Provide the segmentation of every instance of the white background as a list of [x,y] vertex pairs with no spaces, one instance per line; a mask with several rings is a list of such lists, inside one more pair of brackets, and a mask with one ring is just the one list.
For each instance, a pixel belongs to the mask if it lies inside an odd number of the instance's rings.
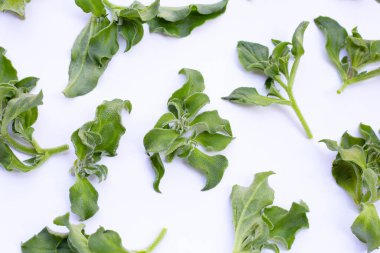
[[[0,45],[7,49],[7,56],[18,70],[20,78],[32,75],[41,78],[35,91],[44,90],[44,105],[39,108],[40,114],[35,127],[35,137],[44,148],[69,143],[70,151],[52,158],[40,168],[28,174],[0,170],[0,251],[10,253],[20,252],[20,243],[27,240],[47,225],[55,229],[52,220],[70,210],[68,190],[75,180],[68,171],[76,157],[69,138],[73,131],[94,117],[96,106],[106,99],[121,98],[131,100],[134,108],[131,115],[122,114],[127,131],[121,141],[117,157],[102,159],[109,169],[109,178],[101,184],[93,182],[99,193],[100,211],[86,223],[88,232],[94,232],[100,225],[119,232],[127,249],[140,249],[149,244],[163,226],[168,228],[168,234],[155,253],[231,253],[234,234],[229,196],[233,184],[250,185],[254,173],[270,170],[277,172],[269,180],[276,193],[275,203],[288,209],[293,201],[305,200],[310,208],[310,229],[299,232],[290,252],[300,253],[339,252],[349,253],[366,252],[366,247],[350,232],[350,226],[358,214],[356,207],[346,193],[336,185],[331,175],[331,163],[336,155],[317,142],[322,138],[338,139],[346,130],[356,135],[358,124],[362,122],[372,125],[376,130],[380,128],[380,77],[350,87],[339,96],[335,91],[341,86],[338,74],[328,59],[324,47],[324,36],[312,22],[305,34],[305,53],[300,65],[294,88],[296,98],[315,136],[314,140],[308,140],[293,112],[287,108],[278,106],[245,108],[219,99],[240,86],[253,86],[262,91],[264,78],[244,71],[237,59],[236,44],[239,39],[270,45],[270,39],[290,40],[294,30],[302,20],[311,21],[319,15],[326,15],[336,19],[349,30],[357,25],[364,38],[379,39],[380,5],[374,0],[320,0],[316,1],[294,0],[231,0],[225,14],[198,28],[187,38],[177,39],[149,33],[147,28],[143,41],[126,54],[122,53],[124,42],[120,43],[121,49],[109,65],[94,91],[83,97],[68,100],[61,93],[67,83],[71,48],[74,40],[89,18],[70,0],[34,0],[26,7],[26,20],[22,21],[13,15],[0,13]],[[207,192],[200,191],[205,182],[203,177],[180,160],[166,165],[167,171],[161,184],[162,194],[154,193],[152,186],[154,175],[142,144],[143,136],[166,110],[166,102],[172,92],[183,84],[184,78],[177,74],[182,67],[198,69],[203,73],[206,83],[206,91],[212,102],[206,109],[218,109],[222,117],[229,119],[236,138],[224,152],[230,163],[222,181],[216,188]],[[162,0],[162,5],[175,5],[190,4],[190,0]]]

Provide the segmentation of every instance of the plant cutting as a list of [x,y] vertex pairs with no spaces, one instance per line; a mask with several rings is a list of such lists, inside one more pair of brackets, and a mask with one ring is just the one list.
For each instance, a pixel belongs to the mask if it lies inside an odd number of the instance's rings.
[[[303,21],[297,28],[293,36],[292,42],[287,42],[271,39],[275,47],[269,56],[269,50],[266,46],[256,43],[244,41],[237,42],[238,55],[240,62],[246,71],[263,74],[266,77],[265,86],[268,93],[264,96],[259,94],[256,88],[250,87],[241,87],[236,89],[228,96],[222,98],[233,103],[246,105],[267,106],[274,104],[283,105],[291,107],[296,114],[304,129],[308,138],[313,138],[312,133],[297,103],[294,95],[293,88],[295,81],[296,75],[301,58],[304,53],[303,42],[304,33],[309,23]],[[291,59],[294,60],[290,68]]]

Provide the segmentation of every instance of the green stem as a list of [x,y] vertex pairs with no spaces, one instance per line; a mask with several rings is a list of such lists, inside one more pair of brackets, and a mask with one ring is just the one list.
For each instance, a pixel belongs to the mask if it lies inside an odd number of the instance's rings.
[[308,138],[310,139],[314,138],[313,137],[312,133],[303,115],[300,110],[293,94],[291,90],[288,91],[289,99],[291,102],[292,103],[291,106],[295,112],[301,123],[305,131]]
[[10,145],[17,150],[23,153],[33,155],[39,154],[38,153],[34,147],[30,146],[31,147],[26,146],[15,140],[7,133],[5,135],[3,132],[3,137],[9,145]]
[[296,57],[294,62],[292,66],[292,67],[289,80],[288,81],[288,85],[289,89],[292,89],[293,86],[295,81],[296,72],[297,72],[301,57],[300,59],[300,57]]
[[162,240],[166,234],[167,230],[165,227],[164,229],[162,229],[160,233],[154,241],[145,251],[148,253],[152,252],[158,245]]
[[342,87],[337,91],[338,94],[342,93],[345,88],[350,85],[356,83],[366,80],[367,80],[380,75],[380,68],[377,68],[377,69],[370,71],[364,74],[360,74],[352,78],[344,80]]
[[53,148],[43,149],[41,150],[45,153],[48,153],[50,156],[55,154],[63,152],[69,149],[69,147],[66,143],[65,145],[58,146]]

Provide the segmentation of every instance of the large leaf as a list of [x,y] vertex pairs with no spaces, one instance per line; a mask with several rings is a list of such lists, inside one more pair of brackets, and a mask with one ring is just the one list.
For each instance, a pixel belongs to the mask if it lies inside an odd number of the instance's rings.
[[340,55],[341,50],[345,47],[346,43],[346,39],[348,35],[346,30],[337,22],[331,18],[327,17],[320,16],[314,20],[317,26],[324,32],[326,39],[326,49],[330,59],[337,67],[342,77],[344,77],[343,71],[341,66]]
[[106,69],[109,60],[103,59],[102,66],[101,66],[96,62],[92,61],[89,54],[90,43],[93,37],[100,31],[110,25],[108,19],[99,19],[92,17],[89,22],[79,35],[74,43],[71,53],[71,61],[69,69],[69,83],[63,92],[66,97],[74,97],[84,95],[93,90],[96,86],[100,77]]
[[351,228],[352,232],[356,235],[358,239],[367,244],[368,252],[372,251],[380,247],[380,219],[377,213],[376,208],[373,204],[368,204],[370,205],[363,204],[361,209],[363,209],[352,225]]
[[228,166],[228,162],[227,158],[222,155],[209,156],[205,154],[196,148],[194,149],[188,158],[188,161],[191,166],[197,169],[202,173],[206,175],[206,180],[207,180],[206,184],[202,190],[205,191],[214,188],[221,180],[223,176],[225,170]]
[[88,180],[87,178],[83,178],[77,177],[76,182],[70,189],[70,196],[71,208],[72,212],[79,216],[81,220],[86,220],[92,217],[99,209],[99,207],[97,203],[98,199],[98,194],[96,190]]
[[225,12],[228,0],[223,0],[217,3],[208,5],[204,4],[192,5],[181,7],[160,7],[157,16],[153,19],[148,22],[151,32],[160,33],[170,36],[175,37],[183,37],[187,36],[191,33],[193,29],[205,23],[207,20],[215,18]]
[[269,228],[264,221],[261,216],[263,209],[272,204],[274,200],[274,191],[268,184],[268,177],[274,173],[272,172],[265,172],[263,173],[259,173],[255,175],[255,179],[249,187],[244,187],[236,185],[233,188],[231,195],[233,215],[233,219],[235,231],[235,239],[233,252],[258,252],[261,250],[262,246],[269,238]]

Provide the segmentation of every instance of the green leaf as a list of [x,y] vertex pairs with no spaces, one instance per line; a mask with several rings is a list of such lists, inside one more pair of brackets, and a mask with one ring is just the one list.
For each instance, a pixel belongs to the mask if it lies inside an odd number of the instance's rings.
[[160,156],[158,153],[154,153],[154,154],[150,156],[150,160],[155,173],[155,179],[153,185],[154,190],[159,193],[161,193],[160,189],[159,188],[161,180],[163,177],[165,173],[165,168],[163,164]]
[[256,173],[253,183],[248,187],[244,187],[236,185],[233,187],[231,195],[233,215],[233,219],[235,231],[234,247],[233,252],[260,252],[263,244],[269,239],[269,228],[262,218],[261,214],[264,208],[272,204],[274,200],[274,191],[268,184],[268,177],[274,173],[272,172]]
[[361,123],[359,127],[360,134],[361,134],[368,143],[372,143],[375,144],[380,145],[380,141],[376,134],[373,130],[369,125],[366,125]]
[[121,10],[118,14],[118,16],[126,19],[127,20],[138,20],[138,23],[146,22],[151,20],[157,16],[159,11],[160,4],[160,0],[155,0],[151,5],[147,6],[146,6],[137,1],[133,2],[131,6],[127,8]]
[[98,194],[96,190],[88,180],[87,178],[83,178],[77,177],[76,182],[70,189],[70,193],[71,211],[79,216],[81,220],[86,220],[92,217],[99,209],[99,207],[97,203],[98,199]]
[[288,211],[282,208],[275,206],[264,209],[264,215],[268,218],[271,223],[273,227],[270,232],[270,236],[274,241],[278,241],[288,249],[290,249],[295,239],[295,235],[300,229],[309,227],[308,219],[306,213],[310,211],[305,203],[301,202],[300,204],[296,203],[293,203],[290,210]]
[[348,149],[339,148],[339,153],[343,160],[353,162],[359,166],[363,169],[367,168],[366,163],[366,156],[365,152],[362,147],[355,145]]
[[201,145],[208,151],[221,151],[225,149],[230,143],[233,139],[233,137],[225,135],[219,134],[211,134],[207,132],[204,132],[197,136],[196,136],[194,140]]
[[14,85],[16,87],[24,93],[28,93],[33,89],[36,87],[37,83],[39,80],[39,78],[33,77],[28,77],[26,78],[25,78],[16,82]]
[[109,26],[109,22],[107,18],[103,19],[104,18],[99,19],[92,17],[90,21],[78,36],[72,48],[71,55],[71,61],[69,69],[69,83],[63,92],[66,97],[75,97],[87,94],[95,88],[101,75],[102,75],[106,68],[108,63],[104,58],[103,60],[101,68],[98,63],[91,60],[89,53],[91,39],[100,31]]
[[63,241],[67,238],[67,235],[62,234],[58,234],[51,231],[46,227],[40,232],[34,236],[26,242],[21,245],[21,247],[22,253],[57,253],[57,249],[62,242]]
[[98,17],[105,16],[106,14],[106,10],[102,1],[103,0],[75,0],[75,2],[83,11],[87,13],[91,13],[95,16]]
[[165,128],[171,123],[172,123],[177,120],[177,119],[173,113],[170,112],[168,113],[163,114],[157,122],[154,128]]
[[246,105],[250,105],[267,106],[274,104],[292,105],[291,104],[291,102],[287,100],[269,97],[260,95],[257,91],[256,88],[245,87],[241,87],[236,89],[228,96],[222,99],[227,100],[234,103]]
[[378,199],[378,187],[380,186],[378,177],[379,177],[377,173],[373,170],[369,168],[368,168],[363,171],[363,184],[367,189],[367,193],[364,199],[365,202],[368,203],[375,203]]
[[203,92],[205,88],[204,81],[202,74],[198,71],[197,70],[189,69],[184,68],[180,70],[179,74],[185,75],[186,79],[185,83],[181,88],[174,92],[169,100],[170,101],[177,99],[184,101],[188,98],[194,94]]
[[332,151],[337,151],[339,150],[339,146],[337,142],[332,140],[327,139],[324,139],[319,141],[319,142],[325,143],[328,149]]
[[160,7],[157,16],[148,22],[150,30],[150,32],[160,33],[164,34],[168,36],[177,37],[183,37],[187,36],[191,33],[193,29],[203,24],[208,20],[215,18],[225,12],[228,0],[223,0],[214,4],[202,4],[192,5],[181,7]]
[[101,30],[95,35],[91,39],[89,43],[89,47],[88,51],[89,57],[92,61],[98,64],[100,68],[107,64],[117,52],[119,48],[118,39],[118,28],[116,23],[112,22],[106,27]]
[[343,48],[345,48],[346,43],[346,39],[348,36],[347,32],[339,23],[332,19],[328,17],[324,17],[320,16],[314,20],[316,25],[323,31],[326,38],[326,49],[330,59],[335,65],[338,69],[341,77],[345,79],[346,75],[344,70],[342,68],[340,58],[340,53]]
[[355,145],[362,146],[365,144],[365,140],[361,138],[357,138],[351,135],[346,132],[345,132],[341,138],[341,140],[340,144],[342,148],[347,149],[348,149]]
[[191,126],[195,129],[197,134],[199,134],[205,132],[205,131],[211,134],[214,134],[218,132],[222,132],[232,137],[232,133],[229,121],[220,117],[218,112],[215,110],[213,111],[207,111],[202,113],[195,117],[193,121],[191,122],[190,122],[189,126]]
[[29,0],[0,0],[0,11],[10,11],[16,14],[22,18],[26,17],[25,16],[25,5],[31,1]]
[[304,54],[303,41],[304,33],[309,24],[309,22],[304,21],[298,26],[293,36],[292,43],[292,51],[291,51],[294,56],[298,58],[302,56]]
[[[0,47],[0,83],[7,83],[10,81],[14,80],[18,80],[17,73],[16,69],[13,66],[11,62],[5,55],[6,51],[4,48]],[[2,5],[0,1],[0,11],[2,6]]]
[[88,241],[89,249],[94,253],[130,253],[122,246],[122,242],[120,237],[119,234],[114,231],[110,230],[106,230],[102,227],[100,227],[96,232],[89,237]]
[[238,54],[240,62],[247,71],[259,70],[264,71],[267,66],[268,66],[269,62],[269,50],[267,47],[257,43],[248,42],[244,41],[239,41],[238,44],[237,48],[238,50]]
[[188,97],[184,102],[184,106],[188,115],[188,119],[189,118],[197,114],[204,106],[210,102],[210,100],[208,96],[206,94],[202,93],[194,93],[194,94]]
[[121,36],[125,39],[126,43],[126,47],[125,52],[129,51],[133,46],[139,43],[142,39],[144,35],[144,31],[143,27],[141,23],[136,21],[126,19],[122,21],[122,24],[118,25],[118,29]]
[[201,172],[206,175],[207,181],[205,187],[201,190],[204,191],[214,188],[221,180],[223,176],[224,172],[228,165],[228,159],[222,155],[210,156],[205,154],[196,148],[194,149],[188,158],[188,161],[191,166],[197,169]]
[[362,210],[360,214],[356,219],[352,225],[351,228],[352,231],[358,239],[367,245],[368,253],[380,247],[380,219],[377,213],[375,205],[369,204],[370,205],[362,204]]
[[179,135],[175,130],[167,129],[153,129],[147,133],[144,138],[144,146],[147,152],[152,153],[158,153],[163,151],[169,148],[174,141],[179,137]]
[[362,196],[362,184],[361,171],[359,167],[353,163],[339,159],[338,159],[333,162],[332,173],[334,178],[338,185],[342,187],[351,197],[357,205],[361,202]]

